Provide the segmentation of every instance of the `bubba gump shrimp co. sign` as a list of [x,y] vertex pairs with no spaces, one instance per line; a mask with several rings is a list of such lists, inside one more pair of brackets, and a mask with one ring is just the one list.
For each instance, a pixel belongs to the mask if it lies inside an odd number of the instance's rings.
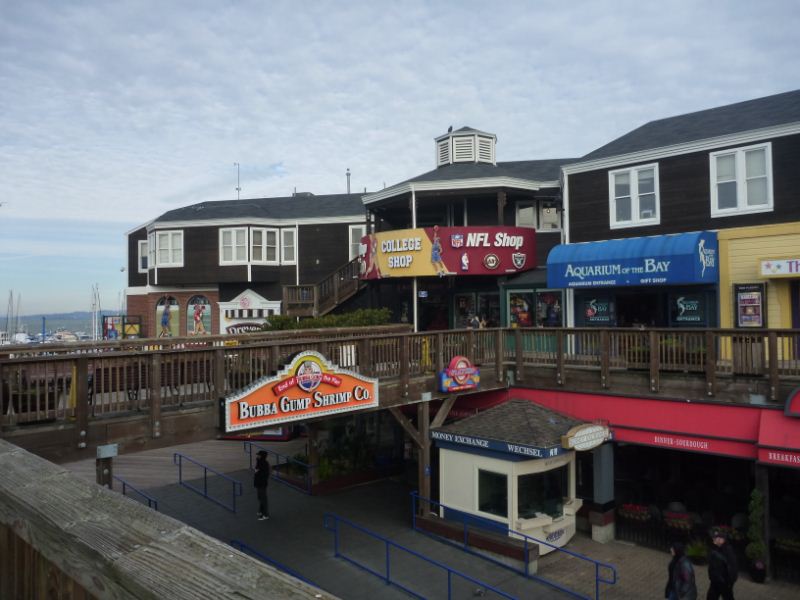
[[275,376],[262,378],[246,389],[225,399],[224,410],[224,425],[226,433],[268,425],[272,425],[321,416],[341,413],[378,406],[378,380],[340,369],[317,352],[307,351],[299,354]]

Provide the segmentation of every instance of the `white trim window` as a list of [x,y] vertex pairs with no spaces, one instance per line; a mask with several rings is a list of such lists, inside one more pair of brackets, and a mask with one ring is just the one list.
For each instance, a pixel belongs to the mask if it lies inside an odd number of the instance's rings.
[[160,268],[165,267],[183,267],[183,231],[157,231],[155,234],[156,247],[155,251],[156,257],[156,266]]
[[537,207],[536,202],[530,201],[516,202],[516,210],[515,223],[517,227],[521,227],[536,228],[537,224]]
[[296,264],[296,228],[287,228],[281,230],[281,264],[286,265],[291,265]]
[[352,261],[360,255],[360,248],[361,240],[366,234],[366,225],[362,224],[360,225],[351,225],[348,227],[349,233],[349,260]]
[[541,201],[538,218],[538,231],[561,231],[561,221],[560,210],[555,204]]
[[629,168],[609,171],[609,211],[610,219],[609,224],[611,229],[660,224],[659,172],[657,163]]
[[719,217],[773,211],[771,152],[771,143],[757,145],[710,153],[711,211],[711,217]]
[[148,268],[157,266],[156,259],[156,243],[155,232],[148,233]]
[[139,240],[137,245],[138,249],[137,273],[147,273],[148,269],[149,252],[148,251],[148,240]]
[[219,259],[220,265],[240,265],[247,264],[248,260],[248,229],[245,227],[237,228],[221,228],[219,231]]
[[251,228],[251,262],[256,264],[279,265],[278,237],[278,229],[270,228]]

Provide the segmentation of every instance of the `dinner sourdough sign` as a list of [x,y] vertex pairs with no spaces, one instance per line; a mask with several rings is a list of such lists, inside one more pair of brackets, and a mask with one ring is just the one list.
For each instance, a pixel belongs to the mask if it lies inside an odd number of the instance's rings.
[[378,406],[378,380],[345,370],[330,362],[317,352],[309,351],[297,354],[289,364],[275,376],[261,378],[251,386],[224,399],[224,427],[226,433],[268,425],[273,425],[320,416],[340,413]]

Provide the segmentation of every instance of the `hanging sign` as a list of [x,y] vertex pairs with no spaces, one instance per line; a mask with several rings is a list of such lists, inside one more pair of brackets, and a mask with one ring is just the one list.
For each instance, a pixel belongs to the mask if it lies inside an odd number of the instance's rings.
[[330,362],[317,352],[308,351],[297,354],[291,362],[275,376],[262,378],[246,389],[225,399],[224,404],[224,427],[226,433],[277,424],[378,406],[378,380],[345,370]]
[[611,432],[608,426],[592,424],[582,424],[572,428],[561,438],[562,446],[567,449],[572,449],[578,451],[590,450],[599,446],[604,442],[611,439]]
[[451,360],[448,366],[440,374],[440,391],[447,393],[452,392],[476,389],[480,381],[480,369],[472,365],[468,358],[461,356],[455,356]]

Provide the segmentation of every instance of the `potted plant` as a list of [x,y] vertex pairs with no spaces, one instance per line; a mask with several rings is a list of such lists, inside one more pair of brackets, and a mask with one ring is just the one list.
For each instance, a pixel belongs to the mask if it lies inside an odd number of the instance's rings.
[[745,554],[749,562],[748,566],[751,577],[756,583],[763,583],[766,578],[766,565],[767,549],[764,537],[764,501],[763,494],[757,489],[753,489],[749,504],[749,520],[747,533],[748,543],[745,548]]
[[693,539],[686,545],[685,554],[694,565],[703,565],[707,563],[708,551],[707,544],[701,539]]

